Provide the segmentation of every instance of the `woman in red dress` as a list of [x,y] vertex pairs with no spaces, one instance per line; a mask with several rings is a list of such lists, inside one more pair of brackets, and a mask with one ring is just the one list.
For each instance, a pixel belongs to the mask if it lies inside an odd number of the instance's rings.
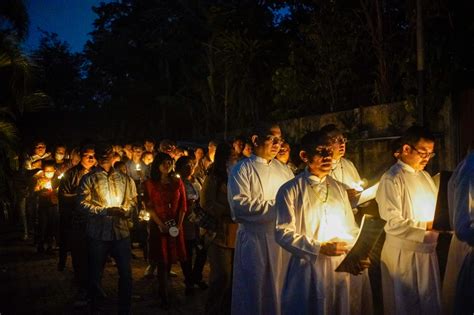
[[[184,186],[182,180],[171,175],[173,164],[173,159],[168,155],[164,153],[158,153],[152,164],[151,169],[150,179],[145,182],[145,200],[146,206],[150,213],[149,234],[149,260],[158,266],[158,274],[159,294],[162,300],[162,304],[166,309],[169,305],[168,292],[168,275],[172,264],[177,262],[186,260],[185,242],[182,225],[186,209],[186,195]],[[172,236],[171,225],[178,229],[178,235]]]

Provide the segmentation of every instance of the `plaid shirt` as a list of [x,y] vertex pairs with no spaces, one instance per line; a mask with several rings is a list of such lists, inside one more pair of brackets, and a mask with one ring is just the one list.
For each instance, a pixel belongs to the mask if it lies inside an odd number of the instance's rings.
[[78,190],[78,210],[88,215],[87,234],[91,238],[106,241],[117,240],[129,237],[130,234],[128,226],[127,218],[120,218],[107,215],[107,208],[112,207],[120,207],[129,212],[135,205],[136,190],[133,181],[127,176],[111,168],[108,174],[102,167],[97,167],[92,171],[83,177]]

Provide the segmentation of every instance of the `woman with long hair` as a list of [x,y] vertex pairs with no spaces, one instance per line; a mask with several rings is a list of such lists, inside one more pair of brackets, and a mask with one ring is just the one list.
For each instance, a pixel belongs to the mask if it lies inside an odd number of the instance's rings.
[[237,224],[232,221],[230,208],[227,197],[227,180],[229,167],[231,163],[232,147],[226,143],[222,143],[217,146],[214,162],[210,168],[209,173],[204,182],[201,192],[201,207],[216,220],[216,226],[215,237],[208,249],[208,257],[210,265],[209,287],[208,296],[205,309],[206,314],[230,314],[232,282],[233,259],[234,253]]
[[186,203],[186,195],[183,183],[179,178],[172,176],[173,160],[170,156],[164,153],[158,153],[152,164],[151,169],[150,179],[144,183],[145,189],[145,204],[150,213],[149,234],[149,260],[154,264],[158,265],[158,278],[159,292],[163,308],[169,308],[168,283],[168,275],[172,264],[177,262],[186,260],[186,255],[185,242],[182,225],[185,213],[187,208]]

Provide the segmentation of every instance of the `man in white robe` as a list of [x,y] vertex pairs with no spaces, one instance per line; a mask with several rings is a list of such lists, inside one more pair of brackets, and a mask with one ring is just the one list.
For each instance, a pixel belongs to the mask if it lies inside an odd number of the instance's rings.
[[345,257],[346,253],[354,242],[359,230],[354,218],[345,187],[327,174],[331,171],[332,158],[332,150],[330,138],[322,132],[311,132],[303,137],[300,156],[307,166],[304,171],[281,187],[277,195],[276,204],[277,209],[276,230],[276,241],[291,254],[281,299],[282,315],[339,314],[372,314],[372,299],[371,288],[367,270],[368,262],[355,268],[354,275],[343,272],[335,272],[336,268]]
[[285,257],[281,248],[275,241],[274,232],[276,215],[274,206],[276,193],[283,183],[293,178],[291,170],[274,158],[279,151],[282,142],[280,129],[277,125],[263,124],[256,129],[252,139],[255,155],[240,161],[233,167],[228,180],[228,197],[233,219],[239,224],[235,247],[231,312],[236,315],[271,314],[279,314],[279,297],[283,281]]
[[358,199],[360,195],[362,181],[358,171],[352,161],[345,158],[347,138],[345,138],[341,130],[339,130],[333,123],[322,127],[320,130],[330,136],[331,138],[333,150],[333,158],[331,170],[329,174],[332,178],[341,183],[344,184],[348,192],[352,208],[357,208]]
[[437,189],[430,175],[423,170],[429,161],[434,155],[434,138],[431,133],[420,127],[415,126],[408,129],[401,139],[401,145],[399,159],[381,178],[376,198],[381,218],[386,220],[385,230],[386,238],[381,255],[381,267],[384,309],[384,314],[426,314],[435,315],[441,313],[440,292],[440,277],[436,249],[438,233],[432,231]]
[[453,199],[452,203],[453,209],[453,220],[456,237],[461,241],[470,246],[458,276],[455,299],[454,310],[454,314],[474,314],[474,220],[474,150],[466,158],[458,167],[459,171],[457,176],[453,179]]

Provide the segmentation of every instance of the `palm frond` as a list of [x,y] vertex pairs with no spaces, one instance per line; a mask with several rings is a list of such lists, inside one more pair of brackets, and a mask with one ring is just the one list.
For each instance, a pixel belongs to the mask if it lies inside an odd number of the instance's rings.
[[0,120],[0,146],[7,149],[9,151],[13,149],[16,145],[18,140],[17,127],[12,123],[4,120]]

